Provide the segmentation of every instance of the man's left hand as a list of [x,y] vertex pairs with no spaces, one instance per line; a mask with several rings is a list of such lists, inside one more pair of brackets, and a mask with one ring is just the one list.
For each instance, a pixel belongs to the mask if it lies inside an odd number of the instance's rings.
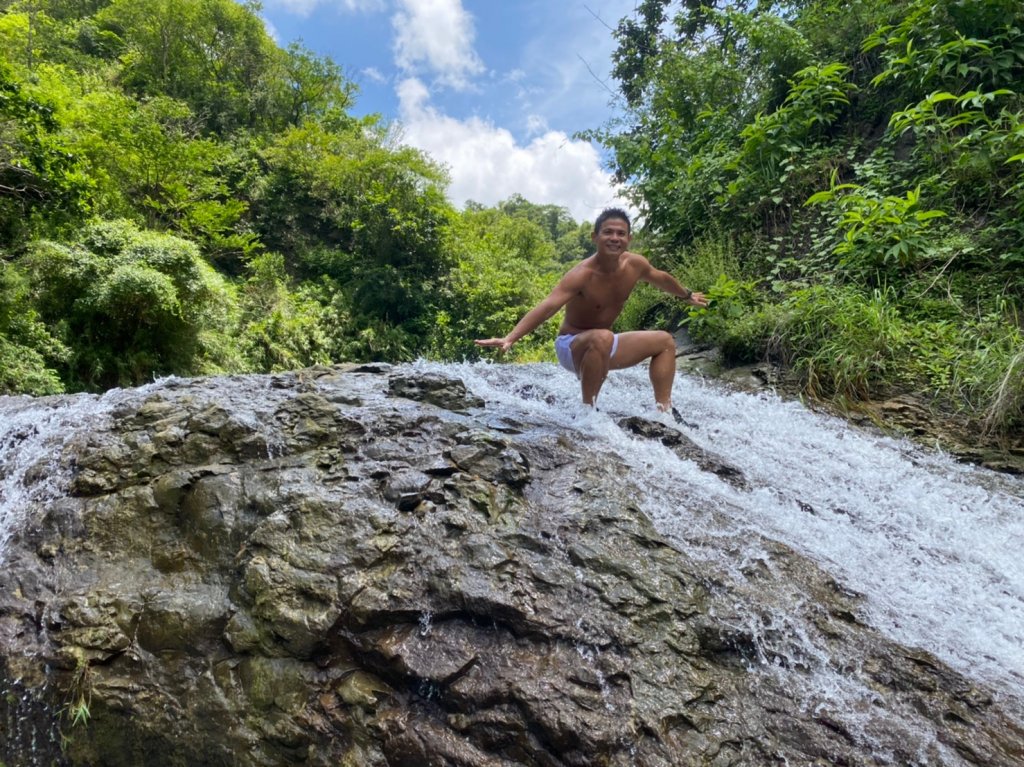
[[708,306],[708,300],[703,293],[697,292],[692,292],[688,299],[682,299],[691,305],[704,308]]

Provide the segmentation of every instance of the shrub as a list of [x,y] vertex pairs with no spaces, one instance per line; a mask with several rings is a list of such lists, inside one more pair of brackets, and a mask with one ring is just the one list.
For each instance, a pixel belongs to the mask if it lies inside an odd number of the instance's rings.
[[225,331],[215,324],[223,321],[226,314],[215,305],[231,295],[225,292],[221,280],[204,264],[194,243],[172,236],[138,229],[131,223],[121,221],[92,223],[73,244],[44,240],[33,243],[18,264],[26,275],[34,303],[48,329],[71,350],[57,369],[68,388],[101,390],[114,386],[138,385],[157,375],[191,375],[217,363],[210,355],[217,347],[203,342]]
[[251,368],[261,372],[288,370],[331,361],[330,352],[331,336],[327,329],[329,312],[310,290],[295,291],[285,271],[284,259],[280,254],[268,253],[255,258],[249,263],[247,280],[241,285],[239,343],[241,351]]
[[68,349],[47,331],[30,302],[25,279],[13,266],[0,259],[0,394],[26,394],[39,395],[63,392],[63,387],[54,366],[67,357]]
[[805,391],[812,396],[860,400],[883,393],[891,384],[900,379],[903,362],[910,353],[906,325],[896,309],[890,293],[877,289],[867,296],[852,286],[815,286],[796,291],[783,302],[778,331],[778,346],[784,357],[802,377]]

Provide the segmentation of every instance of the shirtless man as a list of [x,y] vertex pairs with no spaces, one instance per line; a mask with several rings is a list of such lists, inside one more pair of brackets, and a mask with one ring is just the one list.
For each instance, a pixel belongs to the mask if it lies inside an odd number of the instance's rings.
[[689,290],[668,273],[654,268],[644,257],[628,251],[631,235],[630,221],[623,209],[604,210],[598,217],[591,236],[597,251],[565,274],[548,296],[526,314],[504,338],[478,339],[475,344],[486,347],[498,347],[503,352],[565,307],[565,313],[555,345],[560,364],[580,378],[583,403],[593,406],[609,370],[628,368],[650,358],[649,373],[659,411],[671,412],[671,390],[676,368],[674,338],[666,331],[635,331],[613,334],[610,329],[637,283],[645,282],[694,306],[707,306],[704,294]]

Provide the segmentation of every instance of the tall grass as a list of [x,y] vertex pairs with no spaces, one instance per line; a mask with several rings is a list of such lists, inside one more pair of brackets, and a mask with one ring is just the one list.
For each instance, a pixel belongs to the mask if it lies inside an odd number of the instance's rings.
[[906,355],[910,352],[907,328],[887,291],[875,290],[869,296],[851,286],[825,286],[819,285],[795,291],[783,303],[771,344],[802,378],[805,392],[813,397],[863,400],[882,395],[904,377]]
[[1019,328],[1013,328],[997,343],[987,347],[983,362],[985,374],[979,387],[984,408],[983,424],[987,433],[1005,433],[1024,427],[1024,337]]
[[867,295],[854,286],[816,286],[794,292],[780,304],[773,337],[765,345],[778,350],[785,361],[802,377],[804,392],[816,398],[853,401],[884,397],[896,391],[915,391],[925,395],[944,410],[954,410],[989,433],[1007,433],[1024,424],[1024,338],[1018,325],[998,316],[959,319],[908,320],[893,290],[876,290]]

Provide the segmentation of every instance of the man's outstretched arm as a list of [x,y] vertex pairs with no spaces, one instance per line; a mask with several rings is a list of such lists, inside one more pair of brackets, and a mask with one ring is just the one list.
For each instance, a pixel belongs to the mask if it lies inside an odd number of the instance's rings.
[[499,347],[501,352],[506,352],[516,342],[536,329],[542,324],[552,317],[569,301],[573,294],[568,274],[556,286],[548,296],[522,317],[509,334],[501,338],[480,339],[474,340],[477,345],[485,347]]
[[684,286],[674,277],[669,273],[655,268],[648,263],[646,272],[640,279],[669,294],[675,296],[692,305],[705,308],[709,303],[703,293],[695,292]]

